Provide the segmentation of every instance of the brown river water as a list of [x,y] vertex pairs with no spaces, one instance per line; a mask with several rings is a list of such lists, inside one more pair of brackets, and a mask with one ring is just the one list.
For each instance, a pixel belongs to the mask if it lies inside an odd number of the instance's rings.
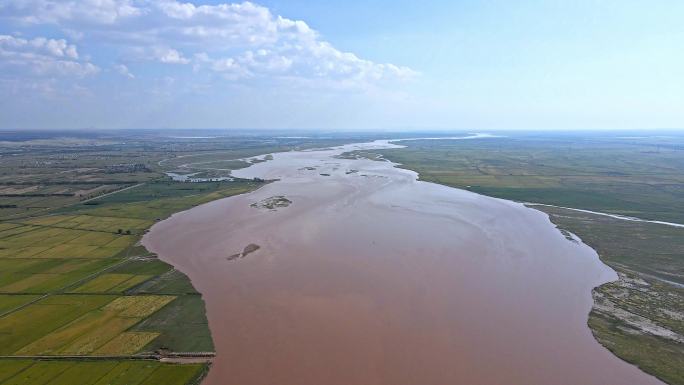
[[[617,277],[586,244],[568,241],[541,212],[510,202],[416,180],[417,174],[382,161],[338,159],[333,156],[355,149],[397,147],[385,140],[324,150],[276,153],[273,159],[232,173],[237,177],[280,179],[252,193],[219,200],[182,212],[154,225],[143,241],[146,247],[188,275],[205,300],[217,355],[204,385],[329,385],[568,384],[595,385],[660,384],[656,379],[617,358],[595,341],[586,323],[592,305],[591,288]],[[292,205],[274,210],[250,207],[252,203],[280,194],[292,201]],[[242,258],[227,258],[242,251],[250,243],[261,247]]]

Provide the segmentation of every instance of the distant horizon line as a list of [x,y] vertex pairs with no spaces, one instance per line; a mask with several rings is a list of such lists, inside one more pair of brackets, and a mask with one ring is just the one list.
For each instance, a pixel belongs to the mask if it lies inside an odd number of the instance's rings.
[[113,131],[225,131],[254,131],[301,132],[384,132],[392,133],[397,132],[445,132],[474,133],[497,132],[684,132],[684,127],[680,128],[566,128],[559,129],[549,128],[494,128],[490,129],[462,128],[226,128],[212,127],[180,128],[176,127],[172,128],[100,128],[93,127],[89,128],[0,128],[0,133],[29,132],[73,132],[96,131],[102,132]]

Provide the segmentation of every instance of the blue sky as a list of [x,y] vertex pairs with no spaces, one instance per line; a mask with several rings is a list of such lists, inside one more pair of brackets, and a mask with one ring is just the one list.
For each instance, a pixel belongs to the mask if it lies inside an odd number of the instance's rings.
[[129,0],[0,0],[0,128],[299,128],[342,129],[640,129],[684,128],[684,1],[579,0],[573,1],[432,1],[427,4],[414,1],[266,1],[251,3],[230,3],[223,1]]

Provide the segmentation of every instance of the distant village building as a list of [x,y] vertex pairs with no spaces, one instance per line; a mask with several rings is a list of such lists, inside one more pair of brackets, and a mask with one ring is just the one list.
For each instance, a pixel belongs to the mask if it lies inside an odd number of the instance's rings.
[[109,174],[122,173],[148,172],[152,172],[145,164],[137,163],[135,164],[122,164],[108,165],[104,167],[104,172]]

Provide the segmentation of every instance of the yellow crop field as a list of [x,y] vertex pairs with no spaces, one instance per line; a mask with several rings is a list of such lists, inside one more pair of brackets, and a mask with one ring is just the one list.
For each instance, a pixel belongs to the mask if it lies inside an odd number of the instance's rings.
[[[144,379],[150,376],[161,364],[155,361],[146,361],[127,360],[123,361],[119,361],[119,364],[97,381],[93,385],[129,385],[138,384]],[[166,383],[163,385],[173,385],[179,383],[173,382]]]
[[[16,133],[18,141],[3,141],[4,156],[0,166],[0,286],[0,385],[143,385],[196,385],[209,367],[208,359],[180,359],[178,363],[155,360],[149,353],[163,348],[171,352],[212,352],[214,348],[202,298],[186,275],[156,256],[141,243],[143,235],[151,226],[176,212],[222,197],[250,191],[262,186],[263,182],[241,180],[182,183],[165,178],[162,161],[182,153],[190,155],[214,148],[214,144],[179,149],[163,140],[161,146],[132,142],[134,147],[121,151],[126,143],[113,138],[92,140],[59,136],[55,142],[41,137],[40,144],[32,145],[33,134]],[[239,157],[258,152],[249,138],[246,150],[235,151]],[[230,138],[231,151],[235,141]]]
[[33,361],[27,360],[4,360],[0,362],[0,384],[4,381],[25,369],[33,364]]
[[61,280],[61,275],[57,274],[47,274],[39,273],[30,275],[18,281],[8,285],[0,287],[0,292],[7,293],[11,293],[30,292],[30,288],[40,285],[53,282],[55,280]]
[[85,258],[90,257],[90,252],[98,248],[97,246],[82,245],[65,243],[54,247],[50,249],[33,256],[39,258]]
[[34,384],[39,385],[50,384],[51,380],[65,371],[75,363],[71,362],[46,361],[36,362],[28,368],[16,374],[4,382],[3,385],[25,385]]
[[132,274],[103,274],[73,290],[73,292],[80,293],[99,293],[108,291],[112,288],[124,283],[134,277],[136,276]]
[[42,270],[40,265],[45,261],[33,259],[15,259],[13,260],[0,258],[0,287],[20,280],[27,276],[26,272],[34,270],[39,273]]
[[56,354],[60,349],[80,336],[97,329],[101,328],[112,318],[117,315],[112,312],[107,312],[100,310],[95,310],[85,314],[72,322],[26,346],[16,352],[17,355],[43,355]]
[[122,292],[139,284],[148,280],[154,276],[151,275],[135,275],[128,280],[120,284],[109,289],[108,292],[113,293]]
[[91,353],[133,325],[140,321],[140,318],[114,317],[109,319],[101,326],[81,335],[58,352],[63,355],[85,355]]
[[33,219],[27,220],[22,223],[25,223],[45,226],[55,225],[69,218],[68,216],[56,215],[51,216],[47,216]]
[[50,273],[63,274],[78,270],[82,270],[88,268],[92,268],[98,266],[102,266],[103,262],[98,260],[86,259],[60,259],[60,263],[42,272],[46,273]]
[[5,273],[11,273],[20,271],[31,267],[44,262],[44,261],[33,259],[28,259],[6,260],[0,259],[0,274]]
[[2,230],[2,232],[0,232],[0,239],[4,240],[5,239],[12,236],[20,234],[38,229],[40,229],[40,227],[34,226],[13,226],[15,227],[11,227],[8,229]]
[[69,241],[76,238],[81,235],[88,233],[80,230],[76,230],[53,228],[38,228],[34,230],[29,231],[3,238],[0,242],[4,245],[17,247],[34,246],[35,244],[46,245],[44,246],[54,245]]
[[[100,231],[94,231],[53,227],[21,226],[17,228],[11,228],[3,233],[4,237],[0,236],[0,258],[102,258],[113,257],[135,242],[138,237],[130,235],[116,234],[117,228]],[[96,221],[100,218],[88,216],[80,216],[82,222],[74,225],[96,227],[100,226],[109,227],[111,223],[105,225],[88,223]]]
[[22,225],[10,223],[0,223],[0,237],[2,233],[2,232],[6,230],[7,230],[21,226]]
[[83,221],[78,218],[84,216],[64,215],[54,215],[45,217],[26,220],[23,223],[39,225],[48,226],[52,226],[66,228],[72,228],[77,226]]
[[32,246],[30,247],[26,247],[14,249],[10,248],[11,249],[6,249],[0,250],[0,258],[29,258],[37,254],[50,249],[50,246]]
[[116,297],[107,295],[56,295],[44,299],[20,310],[0,318],[0,355],[7,355],[14,354],[17,350],[70,323],[84,314],[108,303]]
[[[112,233],[116,233],[118,229],[127,230],[141,230],[150,226],[152,222],[148,220],[105,216],[77,215],[75,216],[61,216],[61,220],[53,224],[57,227],[91,230],[104,231]],[[26,223],[36,223],[34,219]]]
[[138,351],[159,335],[154,332],[125,332],[132,326],[161,308],[174,299],[174,296],[166,296],[150,295],[148,296],[129,296],[117,298],[102,308],[94,309],[67,323],[55,330],[41,336],[12,353],[19,355],[86,355],[98,351],[114,355],[123,355]]
[[186,384],[194,378],[196,378],[198,374],[202,369],[202,365],[165,365],[160,367],[140,385],[176,384]]
[[29,258],[34,256],[51,248],[48,246],[30,246],[17,251],[12,257],[17,258]]
[[160,335],[160,333],[150,332],[125,332],[120,334],[95,351],[94,354],[99,355],[111,355],[134,354],[140,351],[149,343]]
[[[44,257],[50,254],[52,249],[59,248],[63,248],[65,244],[71,247],[85,246],[77,244],[69,244],[68,242],[88,233],[87,231],[54,229],[43,229],[45,230],[31,231],[16,236],[12,236],[0,239],[0,257],[15,258]],[[107,239],[102,242],[103,244],[108,242],[112,239]],[[59,255],[54,256],[59,257]]]
[[[118,361],[81,361],[79,362],[75,362],[64,371],[49,381],[49,385],[71,385],[80,384],[89,385],[94,383],[113,370],[118,365]],[[131,385],[134,383],[130,383],[127,385]]]
[[39,297],[36,295],[0,295],[0,314],[4,314],[4,313],[14,309],[31,301]]
[[125,235],[119,235],[119,236],[110,242],[104,245],[104,247],[122,248],[127,247],[136,241],[136,237],[135,236]]
[[[84,278],[117,262],[116,260],[104,259],[17,259],[17,266],[9,266],[5,270],[4,263],[0,263],[0,292],[9,293],[46,293],[66,287]],[[7,260],[0,260],[4,262],[12,262]]]
[[4,385],[112,385],[138,385],[146,380],[145,384],[184,385],[197,378],[203,369],[203,365],[197,364],[182,365],[174,364],[166,364],[153,361],[132,360],[60,361],[0,360],[0,382]]
[[100,247],[96,249],[89,252],[88,256],[91,258],[109,258],[114,257],[125,249],[125,247],[114,248],[112,247]]
[[113,234],[103,232],[90,231],[68,242],[74,244],[79,244],[101,246],[109,243],[117,237]]
[[130,279],[135,275],[129,274],[103,274],[73,290],[73,292],[80,293],[95,293],[108,291],[109,289],[122,283]]
[[145,295],[143,296],[128,296],[120,297],[110,303],[106,307],[106,309],[117,310],[122,317],[147,317],[161,308],[176,298],[175,296],[159,295]]

